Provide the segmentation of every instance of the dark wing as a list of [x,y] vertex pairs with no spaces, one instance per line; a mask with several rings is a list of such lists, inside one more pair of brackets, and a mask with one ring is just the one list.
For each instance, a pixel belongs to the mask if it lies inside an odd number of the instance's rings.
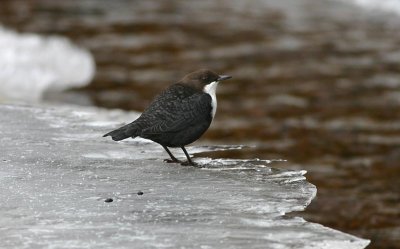
[[154,135],[166,133],[175,133],[189,128],[200,123],[210,123],[212,118],[211,115],[211,96],[205,93],[195,93],[188,97],[183,99],[170,100],[157,110],[157,114],[158,118],[157,121],[147,128],[142,130],[141,137],[150,138]]
[[182,100],[189,97],[196,92],[186,88],[180,84],[174,84],[169,87],[157,96],[155,98],[152,102],[139,118],[132,122],[124,126],[110,132],[103,136],[111,136],[113,140],[117,141],[125,139],[131,137],[135,137],[140,135],[143,130],[153,126],[159,121],[169,119],[166,114],[176,107],[173,107]]
[[177,103],[191,96],[197,92],[188,90],[183,85],[179,84],[174,84],[169,87],[162,92],[157,96],[155,98],[150,104],[143,112],[141,116],[133,122],[140,125],[143,130],[153,125],[160,120],[164,120],[166,117],[165,115],[173,109]]

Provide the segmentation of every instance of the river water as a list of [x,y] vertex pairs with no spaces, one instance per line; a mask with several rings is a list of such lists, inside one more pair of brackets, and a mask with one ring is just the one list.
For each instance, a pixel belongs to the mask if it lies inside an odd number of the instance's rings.
[[235,158],[287,159],[277,167],[308,170],[308,180],[318,187],[318,195],[305,212],[298,214],[310,220],[372,240],[371,248],[399,248],[400,222],[399,162],[400,158],[400,37],[398,18],[395,14],[366,10],[338,1],[285,0],[223,1],[107,1],[103,0],[61,1],[39,0],[32,1],[6,0],[0,4],[0,23],[19,31],[62,35],[94,53],[97,69],[91,85],[60,95],[48,95],[48,100],[53,100],[129,110],[143,110],[155,94],[190,71],[205,67],[212,69],[221,74],[231,74],[233,79],[220,85],[218,92],[218,111],[212,127],[197,144],[245,144],[251,147],[242,150],[207,153],[201,156]]

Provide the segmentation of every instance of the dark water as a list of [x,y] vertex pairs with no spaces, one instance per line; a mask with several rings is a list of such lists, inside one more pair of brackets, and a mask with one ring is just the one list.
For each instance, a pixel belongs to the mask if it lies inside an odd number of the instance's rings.
[[204,144],[248,144],[256,147],[238,151],[206,154],[211,157],[279,159],[283,158],[289,160],[279,166],[308,170],[308,180],[318,187],[318,195],[302,216],[310,220],[372,240],[370,248],[400,248],[400,62],[400,46],[399,17],[387,14],[368,13],[356,8],[333,1],[290,0],[278,1],[104,1],[99,0],[63,1],[37,0],[33,1],[9,0],[0,3],[0,22],[17,30],[67,36],[93,53],[97,64],[97,73],[92,83],[84,89],[77,89],[65,96],[65,100],[111,108],[142,110],[156,93],[188,72],[204,67],[210,68],[219,73],[234,75],[232,80],[220,85],[218,92],[218,111],[212,127],[199,143]]

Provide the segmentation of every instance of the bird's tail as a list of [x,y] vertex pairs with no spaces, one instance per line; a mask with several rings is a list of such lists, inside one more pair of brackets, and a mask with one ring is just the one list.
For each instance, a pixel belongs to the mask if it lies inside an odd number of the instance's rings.
[[133,123],[131,123],[124,126],[110,132],[102,136],[104,137],[111,136],[114,141],[118,141],[131,137],[136,137],[137,135],[138,129],[139,127]]

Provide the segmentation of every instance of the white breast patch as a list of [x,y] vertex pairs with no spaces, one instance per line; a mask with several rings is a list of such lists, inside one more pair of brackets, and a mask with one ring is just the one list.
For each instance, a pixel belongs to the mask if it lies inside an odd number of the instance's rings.
[[204,87],[203,92],[204,92],[210,95],[212,99],[212,103],[211,104],[212,108],[211,115],[212,113],[212,118],[214,118],[216,111],[217,107],[216,90],[217,86],[219,82],[217,81],[215,81],[205,86]]

